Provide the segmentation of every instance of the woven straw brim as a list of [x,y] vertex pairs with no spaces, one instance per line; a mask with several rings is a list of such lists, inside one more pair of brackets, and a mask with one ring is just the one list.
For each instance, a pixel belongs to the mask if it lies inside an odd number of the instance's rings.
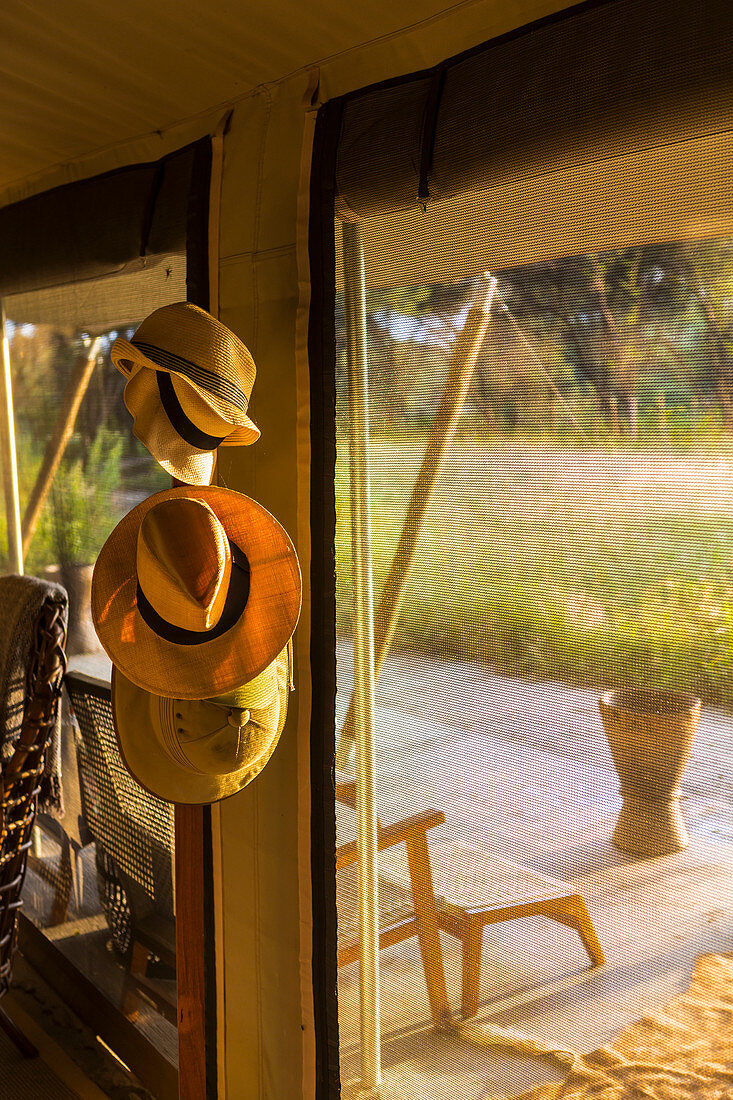
[[112,673],[112,704],[117,740],[124,763],[138,783],[155,796],[170,802],[189,804],[206,804],[230,797],[248,784],[263,770],[276,748],[286,719],[290,679],[289,659],[286,649],[277,656],[277,696],[266,708],[251,711],[251,735],[247,748],[249,761],[237,770],[220,776],[206,775],[183,766],[166,751],[163,724],[174,727],[177,700],[152,695],[133,684],[116,668]]
[[[122,519],[102,548],[95,566],[92,585],[92,614],[99,640],[114,664],[134,684],[157,695],[185,699],[209,698],[232,691],[254,678],[272,662],[293,634],[300,613],[301,577],[294,546],[281,525],[258,503],[234,491],[214,486],[191,487],[183,486],[150,496]],[[159,637],[138,613],[136,563],[138,530],[147,512],[162,501],[178,498],[196,499],[208,505],[220,521],[229,539],[242,549],[250,562],[250,589],[246,607],[236,624],[221,636],[201,644],[179,645]],[[156,593],[146,592],[154,607]]]
[[[120,337],[115,340],[110,352],[113,363],[122,374],[129,379],[142,369],[153,372],[161,370],[180,378],[190,385],[215,413],[232,424],[232,432],[221,445],[250,445],[260,437],[260,432],[256,425],[247,414],[225,399],[203,387],[183,372],[156,363],[150,359],[138,348],[126,339]],[[134,416],[137,412],[129,407]]]

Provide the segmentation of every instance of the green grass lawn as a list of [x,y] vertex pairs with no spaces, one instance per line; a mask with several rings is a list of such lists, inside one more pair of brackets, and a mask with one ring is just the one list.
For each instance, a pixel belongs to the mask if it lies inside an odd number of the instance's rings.
[[[596,687],[629,681],[654,683],[700,694],[705,702],[733,705],[733,453],[729,447],[560,446],[533,440],[501,442],[464,438],[453,445],[430,507],[396,637],[396,645],[479,661],[506,675],[553,679]],[[373,438],[371,462],[373,543],[376,600],[392,557],[426,439]],[[338,629],[347,634],[352,620],[351,563],[348,488],[348,447],[340,446],[337,474]]]

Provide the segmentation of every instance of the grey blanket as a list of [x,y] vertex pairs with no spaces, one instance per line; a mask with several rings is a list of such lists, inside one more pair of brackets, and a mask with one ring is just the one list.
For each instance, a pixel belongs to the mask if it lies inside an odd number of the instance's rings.
[[[8,575],[0,577],[0,760],[9,760],[22,726],[25,704],[28,663],[34,640],[34,626],[43,603],[47,599],[59,606],[66,623],[68,614],[68,598],[65,589],[59,585],[26,576]],[[38,809],[58,817],[63,815],[61,771],[61,707],[57,711],[56,726],[47,749],[39,796]]]

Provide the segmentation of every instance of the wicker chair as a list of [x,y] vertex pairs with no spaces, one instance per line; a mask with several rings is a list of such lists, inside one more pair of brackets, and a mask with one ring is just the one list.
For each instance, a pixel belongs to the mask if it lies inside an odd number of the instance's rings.
[[122,1008],[127,1016],[135,1015],[141,994],[151,999],[166,1018],[176,1023],[175,998],[157,978],[175,975],[175,923],[173,899],[173,870],[174,822],[172,806],[147,793],[129,774],[120,755],[114,730],[109,683],[78,673],[68,673],[65,681],[79,730],[77,752],[83,820],[89,839],[93,840],[100,900],[116,951],[126,964],[126,983]]
[[[25,577],[7,576],[0,578],[0,607],[8,620],[3,640],[4,693],[2,700],[2,744],[3,760],[0,778],[2,824],[0,828],[0,997],[9,990],[16,943],[16,926],[36,810],[37,798],[44,775],[45,753],[54,730],[65,664],[64,644],[66,635],[67,599],[65,591],[58,586]],[[38,1052],[0,1008],[0,1025],[25,1055],[32,1056]]]

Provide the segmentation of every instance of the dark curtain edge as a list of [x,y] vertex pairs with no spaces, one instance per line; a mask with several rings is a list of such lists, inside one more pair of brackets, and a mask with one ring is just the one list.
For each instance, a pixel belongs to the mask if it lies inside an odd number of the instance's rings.
[[[335,219],[337,154],[343,111],[347,102],[372,92],[421,79],[487,48],[485,42],[439,65],[372,84],[327,102],[319,110],[314,138],[310,190],[309,253],[311,292],[308,340],[310,382],[311,502],[311,599],[312,613],[310,651],[312,698],[310,753],[311,789],[311,869],[313,908],[312,968],[316,1057],[316,1100],[337,1100],[340,1093],[339,1046],[337,988],[337,930],[335,864],[336,840],[334,759],[336,738],[335,563],[335,463],[336,459],[335,416],[335,296],[336,292]],[[490,47],[585,10],[606,5],[616,0],[587,0],[491,40]]]
[[195,143],[194,158],[191,175],[186,228],[186,277],[187,301],[208,311],[210,307],[209,239],[209,223],[210,186],[212,159],[212,141],[210,136]]
[[313,902],[313,985],[316,1055],[316,1100],[335,1100],[340,1092],[337,987],[337,938],[335,866],[336,834],[334,771],[336,711],[335,589],[335,462],[336,456],[335,419],[335,293],[336,281],[334,215],[336,161],[341,115],[341,101],[333,101],[320,109],[315,130],[310,191],[309,254],[311,279],[311,296],[308,342],[310,372],[311,444],[311,597],[312,617],[310,647],[312,694],[310,755],[311,769],[311,867]]
[[309,251],[311,294],[308,340],[310,378],[311,504],[311,598],[312,614],[310,652],[312,699],[310,754],[311,769],[311,869],[313,904],[312,968],[316,1054],[316,1100],[337,1100],[340,1094],[339,1045],[337,987],[337,930],[335,866],[336,838],[334,761],[336,740],[336,712],[335,467],[336,454],[335,385],[335,305],[336,283],[335,233],[337,156],[343,111],[348,103],[365,95],[434,76],[440,80],[447,67],[499,45],[593,9],[611,5],[617,0],[585,0],[477,45],[434,66],[380,81],[328,101],[319,110],[314,138],[310,194]]
[[[186,279],[187,301],[208,311],[210,307],[209,228],[210,186],[212,158],[212,139],[208,137],[195,142],[194,156],[188,201],[186,232]],[[202,807],[203,850],[202,895],[204,930],[204,1025],[206,1100],[216,1100],[218,1092],[217,1000],[212,818],[210,804]]]

